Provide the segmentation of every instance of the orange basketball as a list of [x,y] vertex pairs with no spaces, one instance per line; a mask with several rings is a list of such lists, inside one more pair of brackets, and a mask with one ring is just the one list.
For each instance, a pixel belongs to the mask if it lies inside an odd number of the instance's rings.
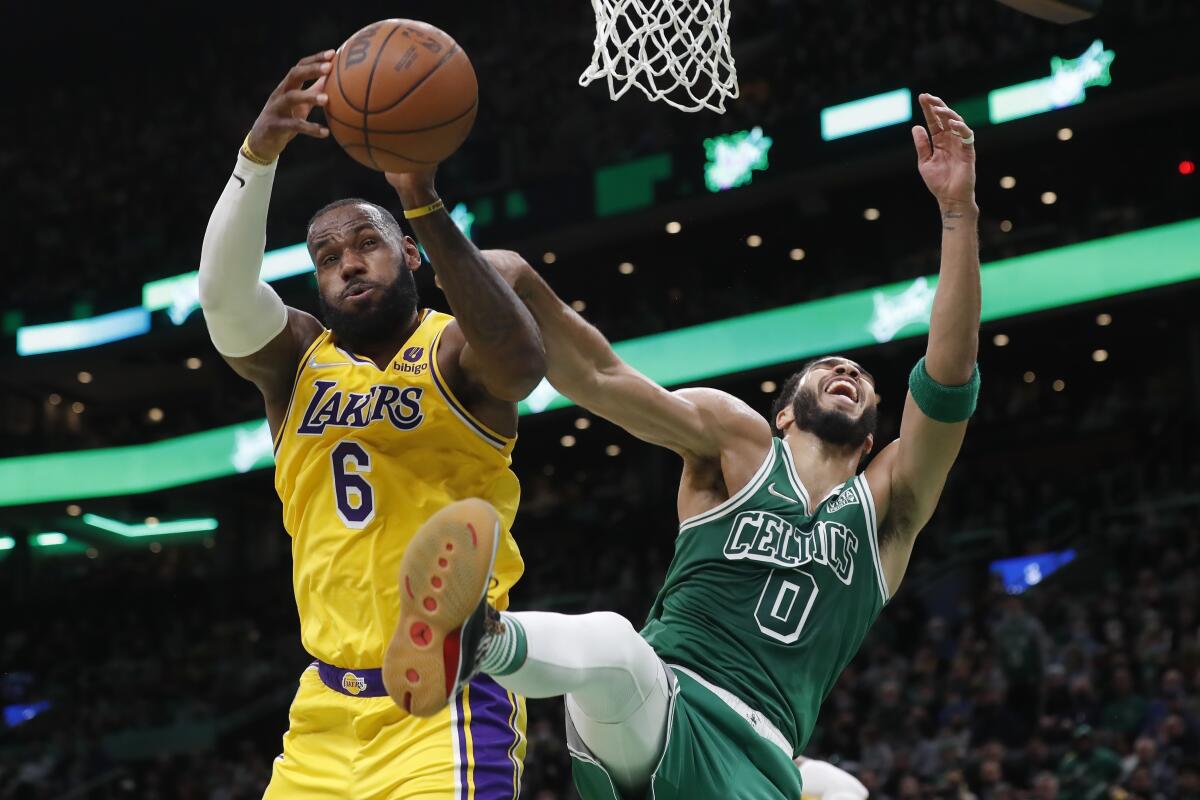
[[403,172],[433,166],[453,154],[466,138],[474,122],[478,104],[478,84],[469,58],[451,37],[434,26],[414,20],[390,19],[368,25],[349,38],[338,50],[325,86],[328,97],[325,112],[331,134],[352,158],[364,165],[378,171]]

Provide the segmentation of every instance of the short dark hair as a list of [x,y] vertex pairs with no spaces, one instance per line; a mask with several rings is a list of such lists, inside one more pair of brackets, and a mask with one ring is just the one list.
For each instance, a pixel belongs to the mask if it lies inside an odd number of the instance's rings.
[[309,220],[306,227],[306,238],[316,220],[325,214],[341,207],[352,205],[364,205],[374,209],[381,215],[388,233],[394,235],[398,243],[403,241],[407,234],[399,222],[389,210],[377,204],[361,198],[351,197],[333,201],[318,209]]
[[783,438],[783,432],[776,427],[776,419],[780,411],[789,406],[794,400],[800,384],[807,372],[816,364],[827,359],[828,355],[818,358],[812,359],[804,363],[799,370],[791,375],[787,380],[772,404],[769,421],[773,434],[777,437]]

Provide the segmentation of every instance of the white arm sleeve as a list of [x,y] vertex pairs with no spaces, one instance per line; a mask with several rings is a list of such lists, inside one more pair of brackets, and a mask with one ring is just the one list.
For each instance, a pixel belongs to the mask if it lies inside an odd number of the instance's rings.
[[236,166],[210,218],[203,241],[198,280],[199,299],[213,344],[220,354],[231,357],[247,356],[259,351],[284,329],[288,321],[287,309],[276,292],[259,278],[265,247],[265,227],[276,164],[264,166],[253,163],[239,153]]

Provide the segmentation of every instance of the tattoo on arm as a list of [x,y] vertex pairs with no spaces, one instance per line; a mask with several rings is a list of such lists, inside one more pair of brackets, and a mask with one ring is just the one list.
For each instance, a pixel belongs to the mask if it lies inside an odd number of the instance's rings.
[[477,366],[484,385],[493,396],[502,399],[520,399],[535,387],[545,374],[544,348],[539,331],[530,312],[508,284],[479,251],[459,230],[446,212],[442,211],[411,220],[412,227],[426,248],[452,310],[471,349],[480,356]]
[[955,230],[956,226],[953,221],[963,218],[964,214],[952,211],[946,211],[942,216],[944,230],[951,231]]

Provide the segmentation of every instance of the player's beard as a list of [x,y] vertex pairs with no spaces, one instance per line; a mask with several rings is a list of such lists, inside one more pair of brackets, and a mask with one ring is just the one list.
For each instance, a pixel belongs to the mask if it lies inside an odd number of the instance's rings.
[[868,436],[875,434],[878,420],[877,408],[870,404],[857,418],[840,411],[821,407],[816,390],[809,388],[801,388],[797,393],[792,405],[796,425],[798,429],[812,433],[824,441],[832,445],[859,448],[865,443]]
[[355,352],[368,349],[370,345],[385,339],[393,334],[398,327],[407,324],[416,310],[418,303],[418,295],[414,277],[411,271],[402,267],[393,283],[376,287],[378,296],[372,305],[357,311],[348,311],[344,304],[334,305],[328,302],[323,294],[319,293],[319,303],[321,314],[337,341]]

